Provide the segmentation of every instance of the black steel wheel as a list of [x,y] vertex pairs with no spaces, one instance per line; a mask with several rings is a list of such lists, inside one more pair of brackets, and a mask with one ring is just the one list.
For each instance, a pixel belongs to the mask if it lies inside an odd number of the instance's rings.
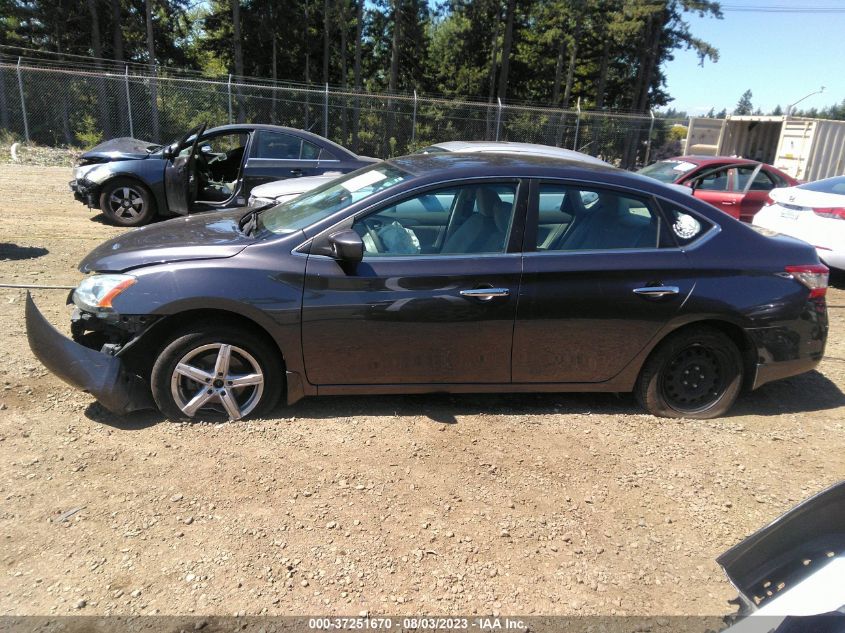
[[715,328],[693,326],[672,334],[657,347],[646,362],[640,374],[635,390],[635,395],[644,408],[653,414],[662,417],[682,417],[700,419],[707,419],[721,416],[731,408],[740,392],[744,373],[741,353],[735,343],[726,335]]

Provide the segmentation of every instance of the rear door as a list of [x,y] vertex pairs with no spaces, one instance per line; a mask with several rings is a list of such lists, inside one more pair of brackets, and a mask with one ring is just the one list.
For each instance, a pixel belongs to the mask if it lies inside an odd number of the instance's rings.
[[743,194],[740,206],[740,219],[745,222],[751,222],[754,216],[762,207],[765,203],[771,190],[777,186],[775,180],[765,169],[762,164],[737,167],[735,171],[735,189]]
[[652,198],[610,188],[576,183],[540,182],[533,185],[525,236],[524,267],[513,342],[513,383],[596,383],[610,380],[626,367],[678,310],[694,286],[687,259],[672,238],[670,226]]
[[168,207],[171,212],[184,215],[189,213],[196,197],[198,184],[196,173],[196,154],[199,140],[206,126],[201,125],[188,132],[177,144],[165,168],[165,188]]
[[257,129],[252,140],[248,158],[244,170],[244,194],[247,198],[252,188],[264,183],[296,177],[317,175],[323,172],[319,167],[319,158],[320,148],[306,140],[290,133],[264,129]]

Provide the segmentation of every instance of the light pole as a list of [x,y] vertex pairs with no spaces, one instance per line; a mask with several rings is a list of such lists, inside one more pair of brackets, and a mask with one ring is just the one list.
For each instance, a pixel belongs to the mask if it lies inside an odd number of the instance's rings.
[[820,89],[810,93],[788,106],[786,112],[787,117],[791,114],[795,106],[802,101],[814,95],[823,93],[825,89],[825,86],[821,86]]

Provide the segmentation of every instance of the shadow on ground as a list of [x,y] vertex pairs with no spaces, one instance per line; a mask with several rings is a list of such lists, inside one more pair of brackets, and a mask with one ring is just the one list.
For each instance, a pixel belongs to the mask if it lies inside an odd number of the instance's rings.
[[49,253],[48,249],[41,247],[33,247],[21,246],[11,243],[0,243],[0,261],[7,260],[14,260],[12,261],[38,258]]
[[[291,406],[279,406],[272,413],[272,418],[296,418],[300,420],[324,420],[348,417],[422,417],[441,424],[457,424],[460,417],[476,415],[505,415],[526,416],[591,414],[596,415],[636,415],[645,413],[631,394],[594,393],[520,394],[426,394],[412,395],[330,396],[307,398]],[[772,416],[829,410],[845,406],[845,395],[833,382],[816,370],[805,374],[766,385],[753,392],[742,394],[734,407],[725,418],[741,416]],[[158,411],[140,411],[120,416],[109,412],[97,403],[91,403],[84,413],[90,420],[123,430],[142,430],[165,420]]]

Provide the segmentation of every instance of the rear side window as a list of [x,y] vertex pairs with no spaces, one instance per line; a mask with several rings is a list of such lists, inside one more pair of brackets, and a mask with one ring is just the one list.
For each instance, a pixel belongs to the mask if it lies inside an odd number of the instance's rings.
[[650,200],[606,189],[555,184],[541,184],[539,190],[536,250],[541,251],[567,251],[645,249],[674,246],[673,241],[667,237],[660,214]]
[[[748,188],[749,191],[768,191],[772,189],[776,186],[772,179],[765,170],[761,169],[756,175]],[[737,168],[737,184],[735,188],[738,191],[744,191],[752,175],[756,168],[753,165],[748,167],[741,167]]]
[[284,133],[261,130],[258,135],[258,141],[255,156],[256,158],[286,160],[296,160],[300,159],[302,140],[295,136]]
[[709,221],[697,215],[692,214],[683,208],[665,200],[661,200],[661,207],[664,212],[670,233],[675,242],[680,246],[686,246],[697,240],[710,230],[714,226]]

